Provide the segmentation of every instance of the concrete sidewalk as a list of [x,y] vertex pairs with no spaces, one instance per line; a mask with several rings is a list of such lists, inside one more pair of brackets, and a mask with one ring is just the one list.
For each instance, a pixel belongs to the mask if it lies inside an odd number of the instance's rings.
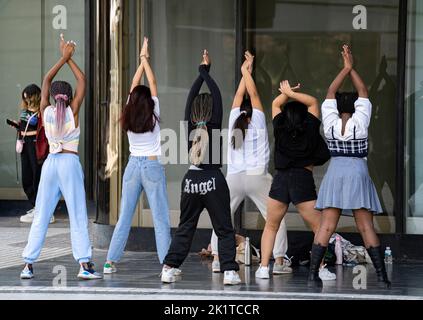
[[[294,267],[294,274],[275,276],[269,280],[254,279],[257,265],[250,267],[241,266],[240,274],[243,282],[240,286],[228,287],[223,286],[223,275],[211,273],[211,259],[202,259],[196,254],[190,255],[182,267],[183,273],[181,281],[170,285],[162,284],[159,276],[161,269],[156,253],[145,253],[127,252],[118,267],[118,273],[99,280],[87,282],[79,281],[76,277],[79,267],[72,257],[69,228],[66,215],[58,214],[56,217],[58,222],[50,227],[45,245],[39,262],[34,266],[35,278],[29,281],[23,281],[18,278],[23,265],[21,256],[29,231],[29,225],[20,224],[16,217],[0,217],[0,299],[51,299],[138,300],[191,300],[245,300],[278,299],[286,300],[297,299],[329,299],[378,300],[382,299],[397,300],[423,300],[423,264],[396,264],[388,266],[388,271],[393,284],[391,290],[386,290],[377,283],[373,265],[365,266],[367,277],[367,290],[357,290],[353,288],[354,277],[353,268],[339,266],[330,270],[337,273],[338,280],[325,283],[322,288],[310,288],[307,283],[308,267]],[[97,271],[101,272],[107,253],[101,250],[94,250],[94,261],[97,265]]]
[[[21,281],[19,277],[22,265],[6,268],[0,270],[0,298],[29,299],[49,299],[54,296],[69,299],[82,299],[86,297],[97,299],[122,299],[126,300],[145,299],[187,300],[191,299],[202,300],[215,299],[222,300],[293,299],[337,299],[378,300],[382,299],[397,300],[423,300],[423,270],[422,265],[394,265],[389,269],[393,282],[393,288],[389,290],[382,289],[376,282],[376,278],[372,266],[368,266],[367,290],[355,290],[352,285],[354,276],[351,268],[341,267],[335,269],[339,280],[326,283],[321,289],[307,287],[307,267],[300,267],[294,268],[294,273],[289,275],[276,276],[269,280],[255,279],[254,273],[258,266],[247,268],[242,265],[240,272],[243,284],[238,286],[230,287],[222,286],[223,275],[211,273],[211,260],[202,260],[196,255],[191,255],[182,267],[183,273],[181,281],[170,285],[161,284],[159,276],[161,269],[155,253],[127,253],[122,262],[118,266],[118,274],[107,276],[102,280],[86,282],[77,280],[78,267],[70,254],[42,261],[35,265],[35,279],[28,281]],[[107,252],[96,250],[94,258],[100,272]]]

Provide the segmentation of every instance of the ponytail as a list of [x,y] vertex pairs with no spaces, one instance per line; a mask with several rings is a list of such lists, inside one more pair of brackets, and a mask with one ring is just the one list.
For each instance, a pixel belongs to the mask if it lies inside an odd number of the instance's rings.
[[207,129],[207,123],[211,120],[212,114],[212,109],[213,103],[211,94],[200,94],[194,99],[191,114],[191,121],[197,128],[195,129],[192,146],[190,152],[190,162],[194,165],[198,167],[203,163],[204,159],[209,143],[209,137]]
[[56,102],[55,104],[56,110],[56,123],[57,129],[59,133],[62,133],[66,119],[66,111],[68,104],[66,103],[70,100],[69,99],[66,95],[57,94],[54,98]]
[[66,119],[66,111],[72,97],[72,88],[70,84],[66,82],[62,81],[57,81],[52,84],[50,90],[50,94],[53,98],[55,102],[56,112],[56,128],[60,135],[63,131]]
[[[249,121],[252,117],[253,109],[251,105],[251,101],[248,99],[244,99],[240,109],[241,113],[239,117],[236,120],[234,124],[232,137],[231,142],[232,147],[236,150],[241,148],[245,140],[247,130],[249,125]],[[240,132],[242,135],[242,141],[241,137]]]

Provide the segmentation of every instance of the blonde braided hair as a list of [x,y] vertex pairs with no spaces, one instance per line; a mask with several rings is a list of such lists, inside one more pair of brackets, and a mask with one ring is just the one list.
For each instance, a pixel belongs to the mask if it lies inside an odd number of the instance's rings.
[[209,142],[209,137],[207,129],[207,123],[211,120],[213,108],[213,103],[212,96],[206,93],[199,95],[194,99],[191,114],[191,122],[198,127],[195,129],[192,146],[190,152],[190,162],[194,165],[198,167],[203,163],[205,155]]

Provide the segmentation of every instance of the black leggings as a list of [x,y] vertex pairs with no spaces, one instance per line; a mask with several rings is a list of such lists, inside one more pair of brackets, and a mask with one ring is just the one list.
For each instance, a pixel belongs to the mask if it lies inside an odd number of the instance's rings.
[[35,207],[36,199],[37,195],[38,187],[40,180],[41,170],[42,166],[38,162],[36,155],[35,141],[35,137],[26,137],[25,141],[21,155],[22,183],[23,188],[26,195],[32,206]]
[[189,253],[200,215],[204,209],[207,209],[214,229],[217,235],[219,240],[218,244],[221,267],[222,272],[233,270],[238,271],[239,267],[235,260],[236,254],[236,247],[235,232],[231,222],[230,195],[226,180],[220,170],[206,170],[202,171],[190,170],[183,179],[181,201],[181,212],[180,223],[172,242],[167,256],[164,261],[164,264],[176,268],[180,267]]

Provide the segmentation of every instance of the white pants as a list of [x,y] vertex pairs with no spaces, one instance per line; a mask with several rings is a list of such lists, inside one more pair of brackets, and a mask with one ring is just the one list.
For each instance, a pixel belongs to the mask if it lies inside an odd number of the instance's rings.
[[[234,214],[242,202],[248,197],[254,202],[265,220],[267,216],[267,203],[272,182],[272,177],[270,174],[260,175],[249,175],[246,173],[241,173],[237,174],[228,175],[226,179],[230,190],[231,202],[231,206],[232,222],[234,219]],[[285,220],[282,220],[281,224],[276,237],[273,253],[274,258],[280,258],[285,256],[288,248],[287,232]],[[211,241],[212,255],[218,255],[218,238],[213,230]]]

